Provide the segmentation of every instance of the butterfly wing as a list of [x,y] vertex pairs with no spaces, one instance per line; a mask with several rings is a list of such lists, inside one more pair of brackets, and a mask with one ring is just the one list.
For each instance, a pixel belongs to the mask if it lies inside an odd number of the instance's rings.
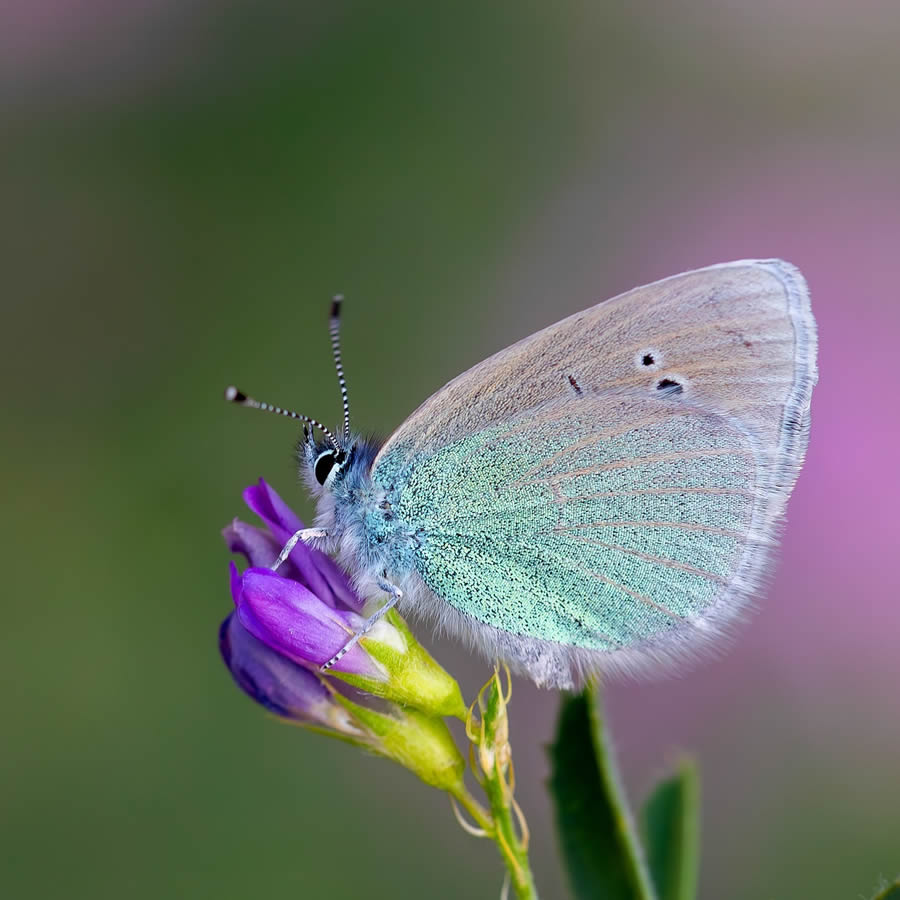
[[412,564],[422,597],[445,626],[466,636],[488,654],[500,656],[541,683],[569,685],[584,671],[606,668],[632,669],[658,660],[684,656],[722,631],[759,582],[769,545],[805,450],[809,399],[815,377],[815,333],[804,282],[794,267],[778,261],[734,263],[688,273],[633,291],[553,325],[481,363],[437,392],[394,433],[373,463],[372,479],[396,498],[396,516],[422,536]]

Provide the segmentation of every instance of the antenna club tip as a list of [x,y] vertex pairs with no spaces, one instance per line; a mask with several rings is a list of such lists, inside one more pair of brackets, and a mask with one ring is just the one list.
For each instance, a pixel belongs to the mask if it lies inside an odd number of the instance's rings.
[[228,402],[241,403],[247,400],[246,394],[244,394],[233,385],[229,385],[224,392],[224,399]]
[[344,294],[335,294],[332,298],[331,312],[330,314],[331,318],[335,318],[339,317],[341,304],[344,299]]

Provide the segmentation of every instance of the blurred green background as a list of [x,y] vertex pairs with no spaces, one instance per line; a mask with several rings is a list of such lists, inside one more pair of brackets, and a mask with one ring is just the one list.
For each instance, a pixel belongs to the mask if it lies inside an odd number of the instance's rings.
[[[671,682],[610,688],[612,726],[633,796],[639,799],[680,749],[696,751],[704,779],[703,898],[860,897],[900,868],[900,607],[896,376],[900,221],[899,10],[895,2],[613,3],[335,3],[13,0],[0,9],[0,187],[5,585],[0,650],[4,710],[0,778],[0,889],[6,897],[498,897],[502,872],[493,847],[461,833],[444,798],[389,764],[268,719],[235,688],[216,653],[216,628],[230,607],[221,526],[241,514],[240,490],[262,474],[309,516],[292,460],[293,425],[223,404],[225,383],[333,422],[340,414],[326,331],[329,295],[345,292],[344,351],[356,427],[386,434],[423,399],[458,372],[530,331],[636,284],[724,259],[776,255],[796,262],[809,278],[823,346],[809,457],[795,494],[773,589],[730,653]],[[544,781],[557,698],[518,681],[511,710],[520,797],[533,831],[533,859],[543,898],[565,897]],[[471,694],[487,676],[488,665],[443,642],[434,649]]]

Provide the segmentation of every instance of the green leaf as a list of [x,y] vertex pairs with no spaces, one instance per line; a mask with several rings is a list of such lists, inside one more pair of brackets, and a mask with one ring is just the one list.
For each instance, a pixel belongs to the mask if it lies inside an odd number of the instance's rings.
[[599,704],[592,688],[587,688],[581,695],[563,697],[555,743],[550,747],[551,770],[550,787],[554,799],[559,838],[571,886],[577,900],[656,900],[652,884],[631,814],[628,808],[599,712]]
[[660,900],[692,900],[696,897],[699,859],[699,780],[695,765],[689,761],[685,761],[674,776],[661,782],[648,799],[643,812],[643,821],[649,867]]
[[881,888],[871,900],[900,900],[900,877],[893,882]]

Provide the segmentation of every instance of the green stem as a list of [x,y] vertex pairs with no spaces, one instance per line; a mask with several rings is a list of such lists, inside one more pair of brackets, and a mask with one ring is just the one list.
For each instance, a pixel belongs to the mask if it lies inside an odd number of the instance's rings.
[[506,800],[507,788],[500,783],[501,779],[486,778],[484,788],[492,807],[489,814],[466,789],[453,793],[454,797],[483,831],[496,843],[510,877],[510,882],[519,900],[538,900],[526,848],[521,840],[511,814],[512,810]]
[[484,831],[486,836],[492,837],[493,825],[490,815],[472,795],[468,791],[463,785],[457,790],[450,791],[451,795],[463,809],[465,809],[476,823],[478,827]]
[[512,799],[511,792],[505,780],[500,773],[493,773],[485,778],[484,789],[489,801],[495,828],[494,837],[509,872],[512,886],[519,900],[537,900],[537,893],[529,862],[527,847],[527,835],[520,835],[517,823],[513,821],[514,808],[511,803]]

